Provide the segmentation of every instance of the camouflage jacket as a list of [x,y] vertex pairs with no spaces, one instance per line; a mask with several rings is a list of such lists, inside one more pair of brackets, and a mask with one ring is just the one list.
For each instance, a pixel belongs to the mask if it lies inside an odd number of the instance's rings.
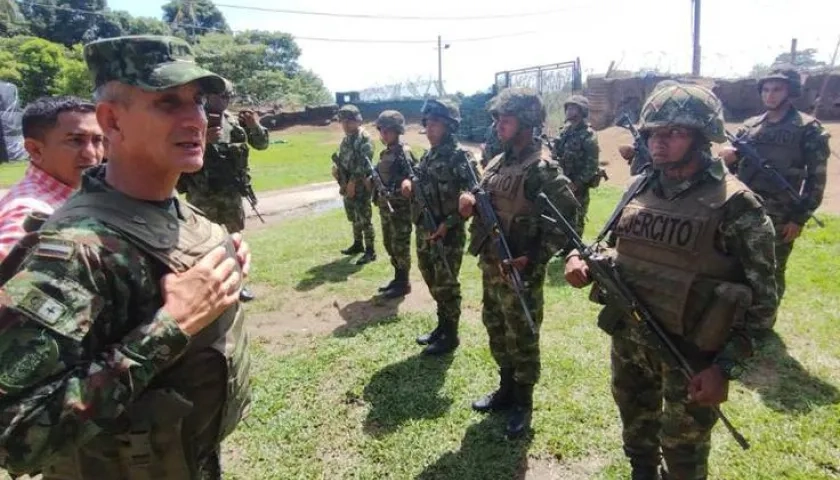
[[563,128],[553,143],[552,153],[555,159],[559,162],[564,174],[568,177],[578,190],[585,188],[594,180],[598,172],[599,146],[596,133],[586,121],[575,124],[567,123]]
[[[777,125],[787,123],[790,131],[800,130],[801,134],[798,147],[801,153],[800,164],[793,167],[804,170],[802,178],[791,178],[787,171],[779,171],[782,175],[787,177],[794,189],[800,192],[804,200],[805,210],[794,209],[789,195],[779,190],[772,190],[760,187],[756,182],[759,176],[747,178],[742,169],[738,171],[739,177],[758,194],[762,196],[769,215],[777,223],[793,222],[803,225],[813,213],[822,203],[827,179],[827,161],[830,154],[829,135],[819,121],[792,108]],[[770,126],[765,114],[748,119],[736,135],[740,137],[744,134],[772,166],[773,155],[768,155],[768,150],[775,147],[771,144],[778,140],[757,138],[757,131],[763,126]]]
[[247,178],[248,170],[249,145],[258,150],[266,150],[269,146],[269,133],[267,129],[260,125],[253,127],[244,126],[230,111],[224,111],[221,118],[222,133],[220,138],[216,143],[207,143],[204,158],[204,165],[198,172],[182,174],[177,185],[178,192],[190,192],[197,195],[204,195],[222,190],[238,190],[238,183]]
[[492,158],[500,154],[504,150],[495,127],[495,122],[488,127],[482,152],[482,158],[481,162],[482,166],[486,166]]
[[[0,323],[2,327],[0,354],[0,464],[9,471],[30,472],[41,467],[60,451],[86,442],[118,425],[128,406],[187,351],[191,339],[178,326],[174,318],[161,308],[164,302],[159,282],[166,268],[142,252],[117,231],[93,218],[68,217],[44,232],[16,274],[0,290]],[[104,182],[104,167],[88,170],[83,179],[80,192],[100,192],[111,189]],[[180,212],[178,201],[174,197],[166,208]]]
[[340,144],[338,154],[340,167],[343,171],[347,181],[355,181],[362,180],[370,176],[370,168],[366,159],[370,159],[372,163],[374,149],[373,142],[369,134],[361,127],[357,133],[350,135],[345,135]]
[[[737,258],[743,273],[743,281],[752,291],[752,303],[746,311],[742,328],[735,328],[716,358],[717,362],[742,362],[752,355],[752,343],[753,333],[771,322],[776,313],[777,301],[775,275],[774,228],[758,196],[746,190],[724,204],[724,216],[715,243],[718,250]],[[703,182],[720,181],[728,174],[722,160],[713,159],[707,168],[691,178],[676,185],[666,185],[658,170],[653,170],[646,189],[654,189],[658,197],[677,198]],[[616,239],[612,234],[607,243],[611,246],[615,246]]]
[[[509,220],[511,226],[504,232],[514,257],[527,256],[531,265],[545,265],[560,250],[566,246],[568,239],[557,229],[542,220],[540,207],[537,203],[537,195],[543,192],[568,220],[574,224],[575,220],[580,213],[578,203],[569,187],[570,181],[563,173],[557,162],[542,156],[542,142],[537,139],[516,155],[510,147],[491,161],[484,173],[481,187],[490,192],[486,185],[498,171],[505,166],[532,161],[534,156],[541,157],[526,168],[523,179],[520,184],[526,201],[532,204],[528,215],[523,215]],[[484,229],[480,219],[476,218],[471,225],[470,249],[472,253],[479,247],[482,261],[493,263],[498,261],[498,254],[486,239],[487,233]],[[508,223],[497,210],[496,214],[502,223]],[[491,201],[496,209],[495,201],[491,194]]]
[[[450,135],[439,145],[425,152],[415,170],[419,183],[415,188],[422,188],[429,205],[428,205],[438,224],[445,222],[449,228],[463,223],[463,219],[458,212],[458,201],[461,193],[468,190],[470,186],[471,178],[467,168],[477,171],[477,164],[470,152],[459,145],[455,139]],[[419,207],[414,215],[415,220],[419,219]]]

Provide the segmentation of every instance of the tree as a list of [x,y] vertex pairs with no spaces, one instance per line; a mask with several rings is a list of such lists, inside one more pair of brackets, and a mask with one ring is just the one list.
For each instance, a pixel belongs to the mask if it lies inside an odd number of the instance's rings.
[[85,13],[92,11],[103,11],[106,7],[106,0],[41,0],[37,4],[26,2],[21,3],[21,10],[30,23],[31,32],[36,36],[53,42],[60,43],[69,48],[78,43],[87,43],[100,37],[99,28],[102,24],[102,16]]
[[[826,62],[817,60],[816,59],[817,50],[813,48],[809,48],[797,52],[793,64],[799,71],[819,69],[827,66]],[[750,72],[750,77],[760,77],[769,73],[775,65],[780,64],[791,65],[791,52],[788,51],[778,54],[770,65],[762,64],[757,64],[753,66]]]
[[230,29],[221,11],[209,0],[170,0],[170,2],[162,6],[164,22],[170,25],[174,34],[193,42],[198,35],[205,35],[212,32],[230,33]]
[[252,44],[261,44],[266,46],[264,62],[266,66],[281,70],[288,75],[294,75],[300,68],[296,60],[301,56],[301,51],[291,35],[287,33],[250,30],[237,35],[237,39],[243,39]]
[[29,27],[15,0],[0,0],[0,36],[7,37],[29,34]]
[[90,97],[92,90],[92,82],[84,61],[80,44],[68,50],[59,44],[43,39],[29,36],[20,36],[16,37],[0,39],[0,80],[5,80],[18,86],[21,103],[26,103],[40,96],[66,94]]

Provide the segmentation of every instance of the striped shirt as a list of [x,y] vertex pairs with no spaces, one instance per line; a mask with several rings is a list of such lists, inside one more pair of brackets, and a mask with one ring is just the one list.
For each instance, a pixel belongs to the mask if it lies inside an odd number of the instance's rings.
[[12,248],[25,234],[23,224],[28,214],[34,211],[51,214],[71,196],[75,189],[61,182],[44,171],[30,163],[23,179],[12,187],[0,201],[0,262],[8,255]]

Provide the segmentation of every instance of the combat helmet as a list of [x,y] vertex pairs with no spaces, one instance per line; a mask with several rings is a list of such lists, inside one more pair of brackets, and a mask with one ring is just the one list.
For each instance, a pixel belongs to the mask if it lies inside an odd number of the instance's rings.
[[764,83],[769,80],[780,80],[785,82],[789,85],[788,92],[789,96],[793,98],[801,95],[802,88],[800,75],[792,65],[781,64],[772,68],[771,72],[759,79],[757,85],[758,91],[760,94]]
[[345,104],[339,108],[337,115],[339,120],[353,120],[361,122],[362,120],[362,116],[359,110],[355,105],[349,104]]
[[563,106],[564,110],[570,105],[574,105],[578,106],[581,110],[583,118],[587,118],[589,114],[589,101],[585,96],[581,95],[572,95],[564,102]]
[[424,127],[427,116],[435,116],[445,119],[450,125],[453,130],[456,129],[460,126],[461,118],[460,112],[458,106],[452,101],[444,99],[429,99],[424,104],[421,110],[421,113],[423,117]]
[[405,118],[399,111],[393,110],[386,110],[381,112],[376,121],[376,125],[377,129],[382,129],[382,128],[395,130],[397,133],[402,134],[405,132]]
[[490,114],[496,119],[502,115],[508,115],[516,117],[520,125],[520,128],[541,128],[546,118],[546,109],[539,95],[533,89],[521,87],[511,87],[503,90],[495,97],[491,101],[489,109]]
[[663,87],[652,92],[642,108],[640,116],[639,132],[645,132],[655,128],[674,126],[679,126],[699,130],[710,142],[721,143],[725,141],[723,106],[720,100],[708,89],[698,85],[679,83]]

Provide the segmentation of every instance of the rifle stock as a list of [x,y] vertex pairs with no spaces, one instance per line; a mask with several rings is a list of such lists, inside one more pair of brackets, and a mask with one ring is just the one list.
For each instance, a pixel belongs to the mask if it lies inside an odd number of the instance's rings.
[[371,177],[373,178],[374,186],[377,191],[378,196],[384,199],[387,207],[390,213],[394,213],[394,210],[388,198],[388,193],[387,189],[384,184],[378,171],[374,166],[370,158],[365,155],[365,159],[369,168]]

